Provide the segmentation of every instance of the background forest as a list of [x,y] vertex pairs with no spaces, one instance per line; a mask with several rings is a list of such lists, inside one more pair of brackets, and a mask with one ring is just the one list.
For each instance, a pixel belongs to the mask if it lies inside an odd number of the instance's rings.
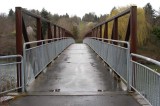
[[[150,3],[148,3],[142,8],[138,8],[137,10],[138,26],[138,36],[137,34],[138,42],[137,40],[138,46],[138,54],[142,54],[160,61],[160,9],[156,12],[152,7]],[[93,12],[87,13],[82,17],[74,16],[70,16],[66,13],[65,15],[53,14],[52,14],[45,9],[44,8],[40,11],[36,10],[28,10],[43,17],[48,19],[52,22],[65,28],[73,34],[76,39],[76,43],[82,42],[82,39],[85,34],[86,33],[96,25],[101,22],[106,20],[111,17],[126,9],[130,7],[131,6],[128,6],[124,7],[114,7],[109,14],[106,14],[98,16]],[[15,42],[15,13],[11,8],[8,14],[0,13],[0,55],[4,55],[15,54],[16,49]],[[24,15],[25,19],[24,17],[26,23],[27,31],[31,40],[34,40],[35,35],[36,37],[35,30],[35,20],[30,17]],[[122,40],[124,37],[127,25],[126,24],[128,20],[128,15],[125,16],[121,18],[120,19],[118,25],[120,26],[118,30],[119,30],[119,35]],[[109,25],[109,35],[111,35],[112,27],[112,22],[110,22]],[[43,30],[44,31],[42,31],[45,36],[46,33],[45,28],[45,24],[42,24]]]

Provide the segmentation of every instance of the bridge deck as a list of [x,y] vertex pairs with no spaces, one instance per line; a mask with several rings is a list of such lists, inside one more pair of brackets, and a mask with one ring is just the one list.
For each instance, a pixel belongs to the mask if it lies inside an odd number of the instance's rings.
[[[50,106],[52,105],[57,106],[64,106],[62,105],[71,106],[107,106],[105,105],[112,106],[139,106],[139,105],[133,97],[129,95],[124,91],[122,90],[121,86],[118,82],[113,76],[106,65],[104,65],[102,61],[87,45],[83,44],[73,44],[62,53],[46,70],[42,72],[39,76],[31,85],[28,89],[28,93],[27,96],[16,99],[10,102],[10,106],[14,105],[19,106],[21,105],[26,106],[32,105],[37,106],[45,106],[43,105]],[[102,90],[105,92],[97,92],[100,91]],[[57,91],[59,92],[54,92]]]

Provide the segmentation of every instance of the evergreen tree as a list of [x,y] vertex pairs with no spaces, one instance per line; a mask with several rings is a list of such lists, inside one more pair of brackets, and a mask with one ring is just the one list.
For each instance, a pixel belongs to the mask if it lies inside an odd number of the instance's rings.
[[145,12],[145,14],[147,22],[148,22],[153,26],[154,25],[155,17],[155,11],[152,7],[150,3],[147,3],[144,8]]
[[13,17],[15,14],[13,10],[11,9],[10,8],[8,16],[11,17]]
[[76,40],[78,38],[79,30],[78,32],[78,27],[77,26],[73,26],[72,32],[74,37],[75,37]]
[[98,18],[95,14],[96,13],[87,13],[83,16],[82,21],[89,22],[95,22],[99,19]]
[[[50,19],[49,16],[50,13],[46,10],[43,8],[40,14],[41,14],[42,17],[48,20]],[[47,26],[47,22],[43,21],[42,22],[42,30],[43,38],[45,38],[46,33],[48,25]]]

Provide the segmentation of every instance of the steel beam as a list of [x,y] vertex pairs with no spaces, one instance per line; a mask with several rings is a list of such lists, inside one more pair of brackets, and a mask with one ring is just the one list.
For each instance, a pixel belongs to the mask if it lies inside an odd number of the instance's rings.
[[[51,25],[49,21],[48,26],[48,39],[52,39],[52,34]],[[49,40],[48,42],[50,42]]]
[[54,25],[54,38],[58,38],[57,37],[56,33],[57,35],[56,26],[57,25]]
[[100,38],[102,38],[102,25],[100,25]]
[[132,53],[136,53],[137,45],[136,47],[137,41],[137,7],[136,6],[132,6],[131,9],[131,14],[130,25],[131,39],[131,51]]
[[[24,40],[25,42],[29,42],[28,34],[26,28],[25,23],[23,18],[22,16],[22,21],[23,33]],[[26,45],[27,48],[30,48],[30,45]]]
[[107,39],[108,39],[108,22],[105,23],[104,34],[104,38]]
[[[23,44],[22,29],[22,14],[21,7],[16,7],[16,51],[17,55],[23,55]],[[17,87],[21,87],[22,85],[22,78],[21,74],[22,72],[21,68],[21,64],[18,64],[17,67]],[[21,61],[20,58],[17,58],[17,62]],[[22,89],[20,89],[17,91],[22,91]]]
[[118,40],[118,18],[115,18],[114,21],[114,40]]
[[[41,19],[39,18],[37,18],[37,40],[42,40],[42,36],[40,35],[42,34],[41,29]],[[42,43],[37,43],[37,45],[40,45]]]

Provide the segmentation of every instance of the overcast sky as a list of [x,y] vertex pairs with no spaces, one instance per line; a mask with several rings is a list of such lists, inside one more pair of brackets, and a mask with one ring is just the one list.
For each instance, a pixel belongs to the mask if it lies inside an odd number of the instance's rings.
[[124,6],[132,4],[138,5],[136,6],[140,7],[144,7],[148,2],[151,3],[152,7],[157,10],[159,9],[160,5],[160,0],[0,0],[0,13],[6,13],[8,14],[9,9],[13,8],[12,9],[14,10],[16,6],[20,6],[24,8],[31,9],[36,9],[41,11],[43,7],[44,8],[48,11],[52,13],[52,14],[57,13],[61,15],[67,13],[71,16],[76,15],[81,17],[86,13],[90,12],[94,12],[98,15],[102,14],[106,14],[110,13],[111,9],[115,6],[116,7]]

